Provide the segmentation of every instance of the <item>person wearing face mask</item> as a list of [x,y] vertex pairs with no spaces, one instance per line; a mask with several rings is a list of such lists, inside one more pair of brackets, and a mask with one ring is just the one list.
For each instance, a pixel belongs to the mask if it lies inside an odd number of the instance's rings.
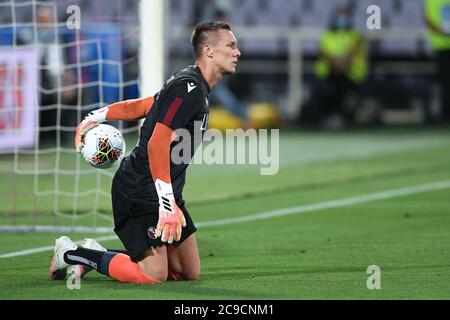
[[320,50],[318,58],[314,65],[314,71],[317,82],[313,90],[311,110],[311,121],[317,125],[332,126],[340,126],[344,123],[352,123],[354,110],[351,106],[345,106],[345,100],[351,92],[357,93],[367,76],[368,70],[367,50],[366,43],[361,33],[352,26],[351,12],[348,7],[340,7],[334,13],[331,20],[330,27],[322,35],[320,39]]

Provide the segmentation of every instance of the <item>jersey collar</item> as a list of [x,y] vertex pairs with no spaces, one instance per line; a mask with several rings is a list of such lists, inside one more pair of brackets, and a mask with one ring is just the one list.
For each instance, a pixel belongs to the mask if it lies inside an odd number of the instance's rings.
[[200,77],[206,86],[206,87],[208,91],[208,93],[210,93],[212,89],[211,88],[206,80],[203,76],[201,70],[198,65],[195,65],[195,68],[198,73],[199,73]]

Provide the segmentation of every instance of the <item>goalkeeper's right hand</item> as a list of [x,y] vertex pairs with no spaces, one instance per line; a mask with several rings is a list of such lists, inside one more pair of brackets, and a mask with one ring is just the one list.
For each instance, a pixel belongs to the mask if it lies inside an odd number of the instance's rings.
[[171,183],[167,183],[159,179],[156,179],[155,184],[159,199],[159,218],[156,230],[156,237],[161,236],[161,241],[170,244],[174,241],[173,240],[177,241],[181,240],[182,228],[186,226],[186,221],[182,211],[175,202]]
[[85,134],[90,130],[106,120],[106,115],[109,109],[108,106],[100,109],[90,112],[76,128],[75,139],[75,144],[76,152],[81,152],[81,147]]

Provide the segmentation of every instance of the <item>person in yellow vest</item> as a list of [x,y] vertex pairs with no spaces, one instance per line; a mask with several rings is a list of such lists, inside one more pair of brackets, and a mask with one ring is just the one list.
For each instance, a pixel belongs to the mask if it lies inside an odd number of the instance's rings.
[[351,13],[348,7],[339,7],[335,11],[332,17],[330,27],[322,35],[320,41],[320,50],[318,58],[314,66],[314,71],[318,81],[314,89],[312,107],[314,109],[315,119],[319,122],[324,119],[329,119],[337,116],[340,121],[349,122],[353,122],[353,118],[354,110],[349,110],[343,103],[350,92],[358,93],[364,81],[367,77],[368,73],[367,44],[361,33],[353,27]]
[[442,109],[441,116],[443,121],[450,123],[450,0],[424,0],[424,13],[429,43],[431,47],[436,53],[437,70],[437,76],[441,89],[441,99]]

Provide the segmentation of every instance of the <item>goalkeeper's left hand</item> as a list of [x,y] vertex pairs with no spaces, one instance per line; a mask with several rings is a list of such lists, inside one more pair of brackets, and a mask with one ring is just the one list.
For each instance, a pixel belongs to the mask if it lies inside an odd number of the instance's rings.
[[76,128],[75,139],[75,144],[76,152],[80,152],[84,136],[87,132],[98,125],[106,120],[106,115],[109,109],[108,106],[100,109],[90,112]]
[[181,239],[182,227],[186,227],[186,221],[183,212],[177,205],[174,198],[171,183],[167,183],[156,178],[155,184],[159,199],[159,217],[156,232],[156,237],[161,237],[161,241],[170,244],[174,241],[178,241]]

